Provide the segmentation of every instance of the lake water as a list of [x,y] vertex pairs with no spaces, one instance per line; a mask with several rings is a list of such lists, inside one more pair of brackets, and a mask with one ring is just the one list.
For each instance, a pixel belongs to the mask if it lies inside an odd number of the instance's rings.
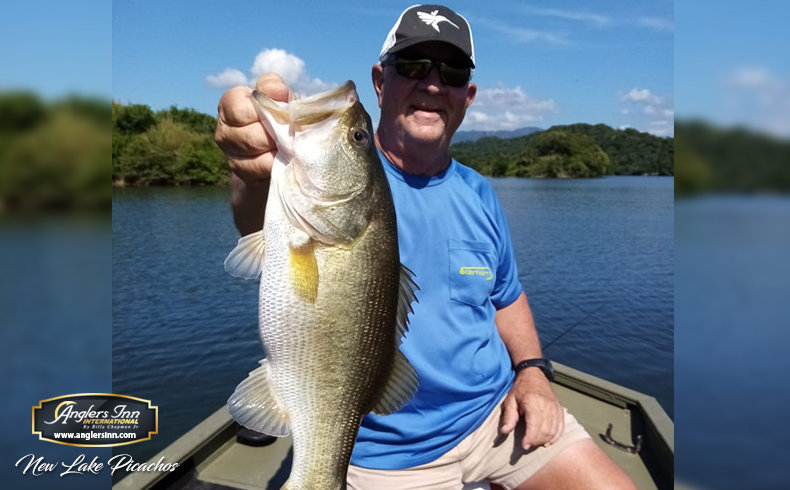
[[[532,307],[546,356],[575,368],[656,397],[668,413],[673,417],[673,178],[654,177],[611,177],[589,180],[491,179],[509,219],[522,281]],[[113,197],[113,320],[113,391],[152,400],[160,408],[159,432],[150,442],[117,448],[140,459],[150,457],[221,406],[262,355],[257,329],[257,283],[232,278],[223,271],[223,260],[239,238],[231,220],[227,189],[170,189],[115,189]]]
[[676,207],[676,366],[677,370],[676,399],[676,477],[699,488],[730,489],[790,489],[790,433],[785,426],[790,402],[790,369],[788,315],[790,282],[790,196],[760,195],[737,196],[713,195],[678,201]]

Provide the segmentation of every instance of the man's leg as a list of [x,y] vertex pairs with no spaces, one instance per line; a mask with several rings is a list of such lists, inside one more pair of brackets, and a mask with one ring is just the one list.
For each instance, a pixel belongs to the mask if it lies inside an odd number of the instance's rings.
[[462,477],[461,469],[457,459],[458,449],[452,449],[435,461],[415,467],[399,470],[376,470],[350,465],[348,470],[347,483],[349,490],[455,490],[460,489]]
[[636,486],[627,474],[618,466],[590,438],[578,442],[564,450],[553,458],[549,462],[523,483],[515,490],[549,489],[556,490],[576,489],[593,490],[597,489],[606,490],[635,490]]

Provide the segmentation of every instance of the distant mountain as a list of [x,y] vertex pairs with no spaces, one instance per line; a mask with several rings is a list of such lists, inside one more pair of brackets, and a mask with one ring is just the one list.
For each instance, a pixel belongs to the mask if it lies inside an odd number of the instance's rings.
[[475,130],[463,131],[456,132],[451,143],[472,142],[484,137],[512,138],[529,135],[543,130],[542,128],[534,127],[525,127],[512,130],[482,131]]

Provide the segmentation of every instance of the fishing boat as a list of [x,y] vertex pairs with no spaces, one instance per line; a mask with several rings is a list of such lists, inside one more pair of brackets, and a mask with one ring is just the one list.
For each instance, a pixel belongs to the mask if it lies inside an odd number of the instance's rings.
[[[674,423],[654,398],[560,364],[554,363],[555,373],[554,390],[563,405],[573,414],[603,450],[630,474],[639,489],[668,489],[673,487],[674,471]],[[254,444],[238,436],[240,427],[230,416],[226,407],[222,407],[148,461],[154,464],[162,458],[168,463],[179,462],[178,468],[171,472],[138,472],[129,474],[112,487],[117,490],[136,489],[192,488],[207,489],[279,489],[288,478],[292,459],[291,438],[265,438]],[[484,482],[479,485],[469,485],[465,488],[488,488]]]

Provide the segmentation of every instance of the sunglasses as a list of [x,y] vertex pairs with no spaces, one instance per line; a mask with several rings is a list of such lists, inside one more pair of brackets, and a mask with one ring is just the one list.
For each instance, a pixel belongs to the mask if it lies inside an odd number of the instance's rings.
[[426,78],[429,74],[434,66],[438,69],[440,80],[446,85],[456,87],[463,87],[468,83],[471,77],[471,68],[467,67],[458,67],[450,65],[444,62],[427,59],[418,59],[414,60],[393,56],[388,64],[393,65],[399,75],[412,79],[420,80]]

